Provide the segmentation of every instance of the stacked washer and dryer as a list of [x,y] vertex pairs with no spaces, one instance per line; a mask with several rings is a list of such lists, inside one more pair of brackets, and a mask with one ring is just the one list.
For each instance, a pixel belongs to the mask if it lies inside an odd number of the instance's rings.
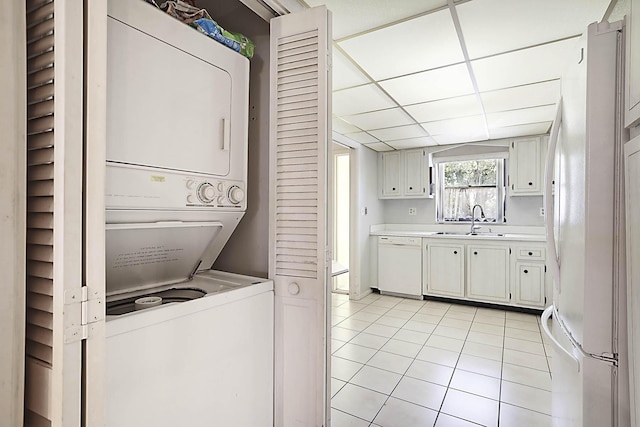
[[246,211],[249,60],[140,0],[108,0],[108,80],[106,198],[106,269],[107,303],[106,342],[106,412],[108,426],[202,426],[221,425],[248,426],[273,425],[273,281],[209,270]]

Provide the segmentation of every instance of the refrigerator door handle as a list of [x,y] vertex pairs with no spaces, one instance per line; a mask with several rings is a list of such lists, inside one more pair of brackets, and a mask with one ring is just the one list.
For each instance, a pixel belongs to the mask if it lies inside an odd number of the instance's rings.
[[552,334],[548,326],[549,318],[550,320],[551,315],[557,316],[557,312],[554,305],[552,304],[544,310],[541,316],[541,323],[543,331],[556,348],[566,355],[567,357],[571,359],[576,363],[577,371],[580,372],[580,362],[578,358],[571,352],[564,347]]
[[560,269],[556,247],[554,231],[554,206],[552,192],[555,157],[557,146],[559,130],[562,120],[562,97],[557,102],[557,109],[550,136],[545,169],[545,182],[544,201],[546,246],[550,261],[549,265],[556,288],[559,294],[561,289],[560,278]]

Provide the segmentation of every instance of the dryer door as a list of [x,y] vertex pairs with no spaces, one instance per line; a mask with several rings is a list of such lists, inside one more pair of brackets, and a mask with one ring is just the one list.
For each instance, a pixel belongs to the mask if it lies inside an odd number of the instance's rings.
[[[222,176],[227,176],[230,168],[230,150],[243,147],[231,147],[232,75],[208,62],[115,19],[108,17],[108,61],[107,160],[123,163]],[[190,29],[188,35],[200,37],[206,42],[216,43]],[[241,121],[234,125],[242,125]]]

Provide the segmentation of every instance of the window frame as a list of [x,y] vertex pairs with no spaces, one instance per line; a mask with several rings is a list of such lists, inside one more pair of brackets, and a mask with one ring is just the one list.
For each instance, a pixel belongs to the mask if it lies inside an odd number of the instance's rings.
[[445,220],[443,216],[444,212],[444,199],[443,195],[445,190],[444,183],[444,165],[448,163],[485,160],[497,160],[497,177],[496,181],[497,197],[498,201],[497,206],[497,217],[495,222],[491,222],[491,224],[502,224],[506,223],[506,181],[507,159],[499,155],[489,157],[484,156],[472,158],[466,157],[462,157],[458,159],[452,158],[441,159],[434,163],[436,179],[436,190],[435,194],[436,204],[436,223],[444,224],[447,223],[466,223],[470,221],[450,220]]

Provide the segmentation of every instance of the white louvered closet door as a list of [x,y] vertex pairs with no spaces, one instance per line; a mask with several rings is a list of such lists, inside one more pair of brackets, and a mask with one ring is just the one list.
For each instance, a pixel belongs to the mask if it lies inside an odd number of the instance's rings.
[[327,223],[329,198],[327,194],[330,109],[330,16],[324,6],[275,18],[271,21],[270,188],[270,276],[275,283],[275,426],[322,426],[325,422],[326,409],[329,401],[325,387],[328,364],[326,348],[328,332],[325,308],[328,296],[328,267],[330,263]]
[[77,338],[81,321],[81,300],[83,237],[82,194],[83,178],[83,2],[67,0],[27,0],[27,181],[27,308],[25,378],[25,426],[81,426],[81,391],[82,345]]

